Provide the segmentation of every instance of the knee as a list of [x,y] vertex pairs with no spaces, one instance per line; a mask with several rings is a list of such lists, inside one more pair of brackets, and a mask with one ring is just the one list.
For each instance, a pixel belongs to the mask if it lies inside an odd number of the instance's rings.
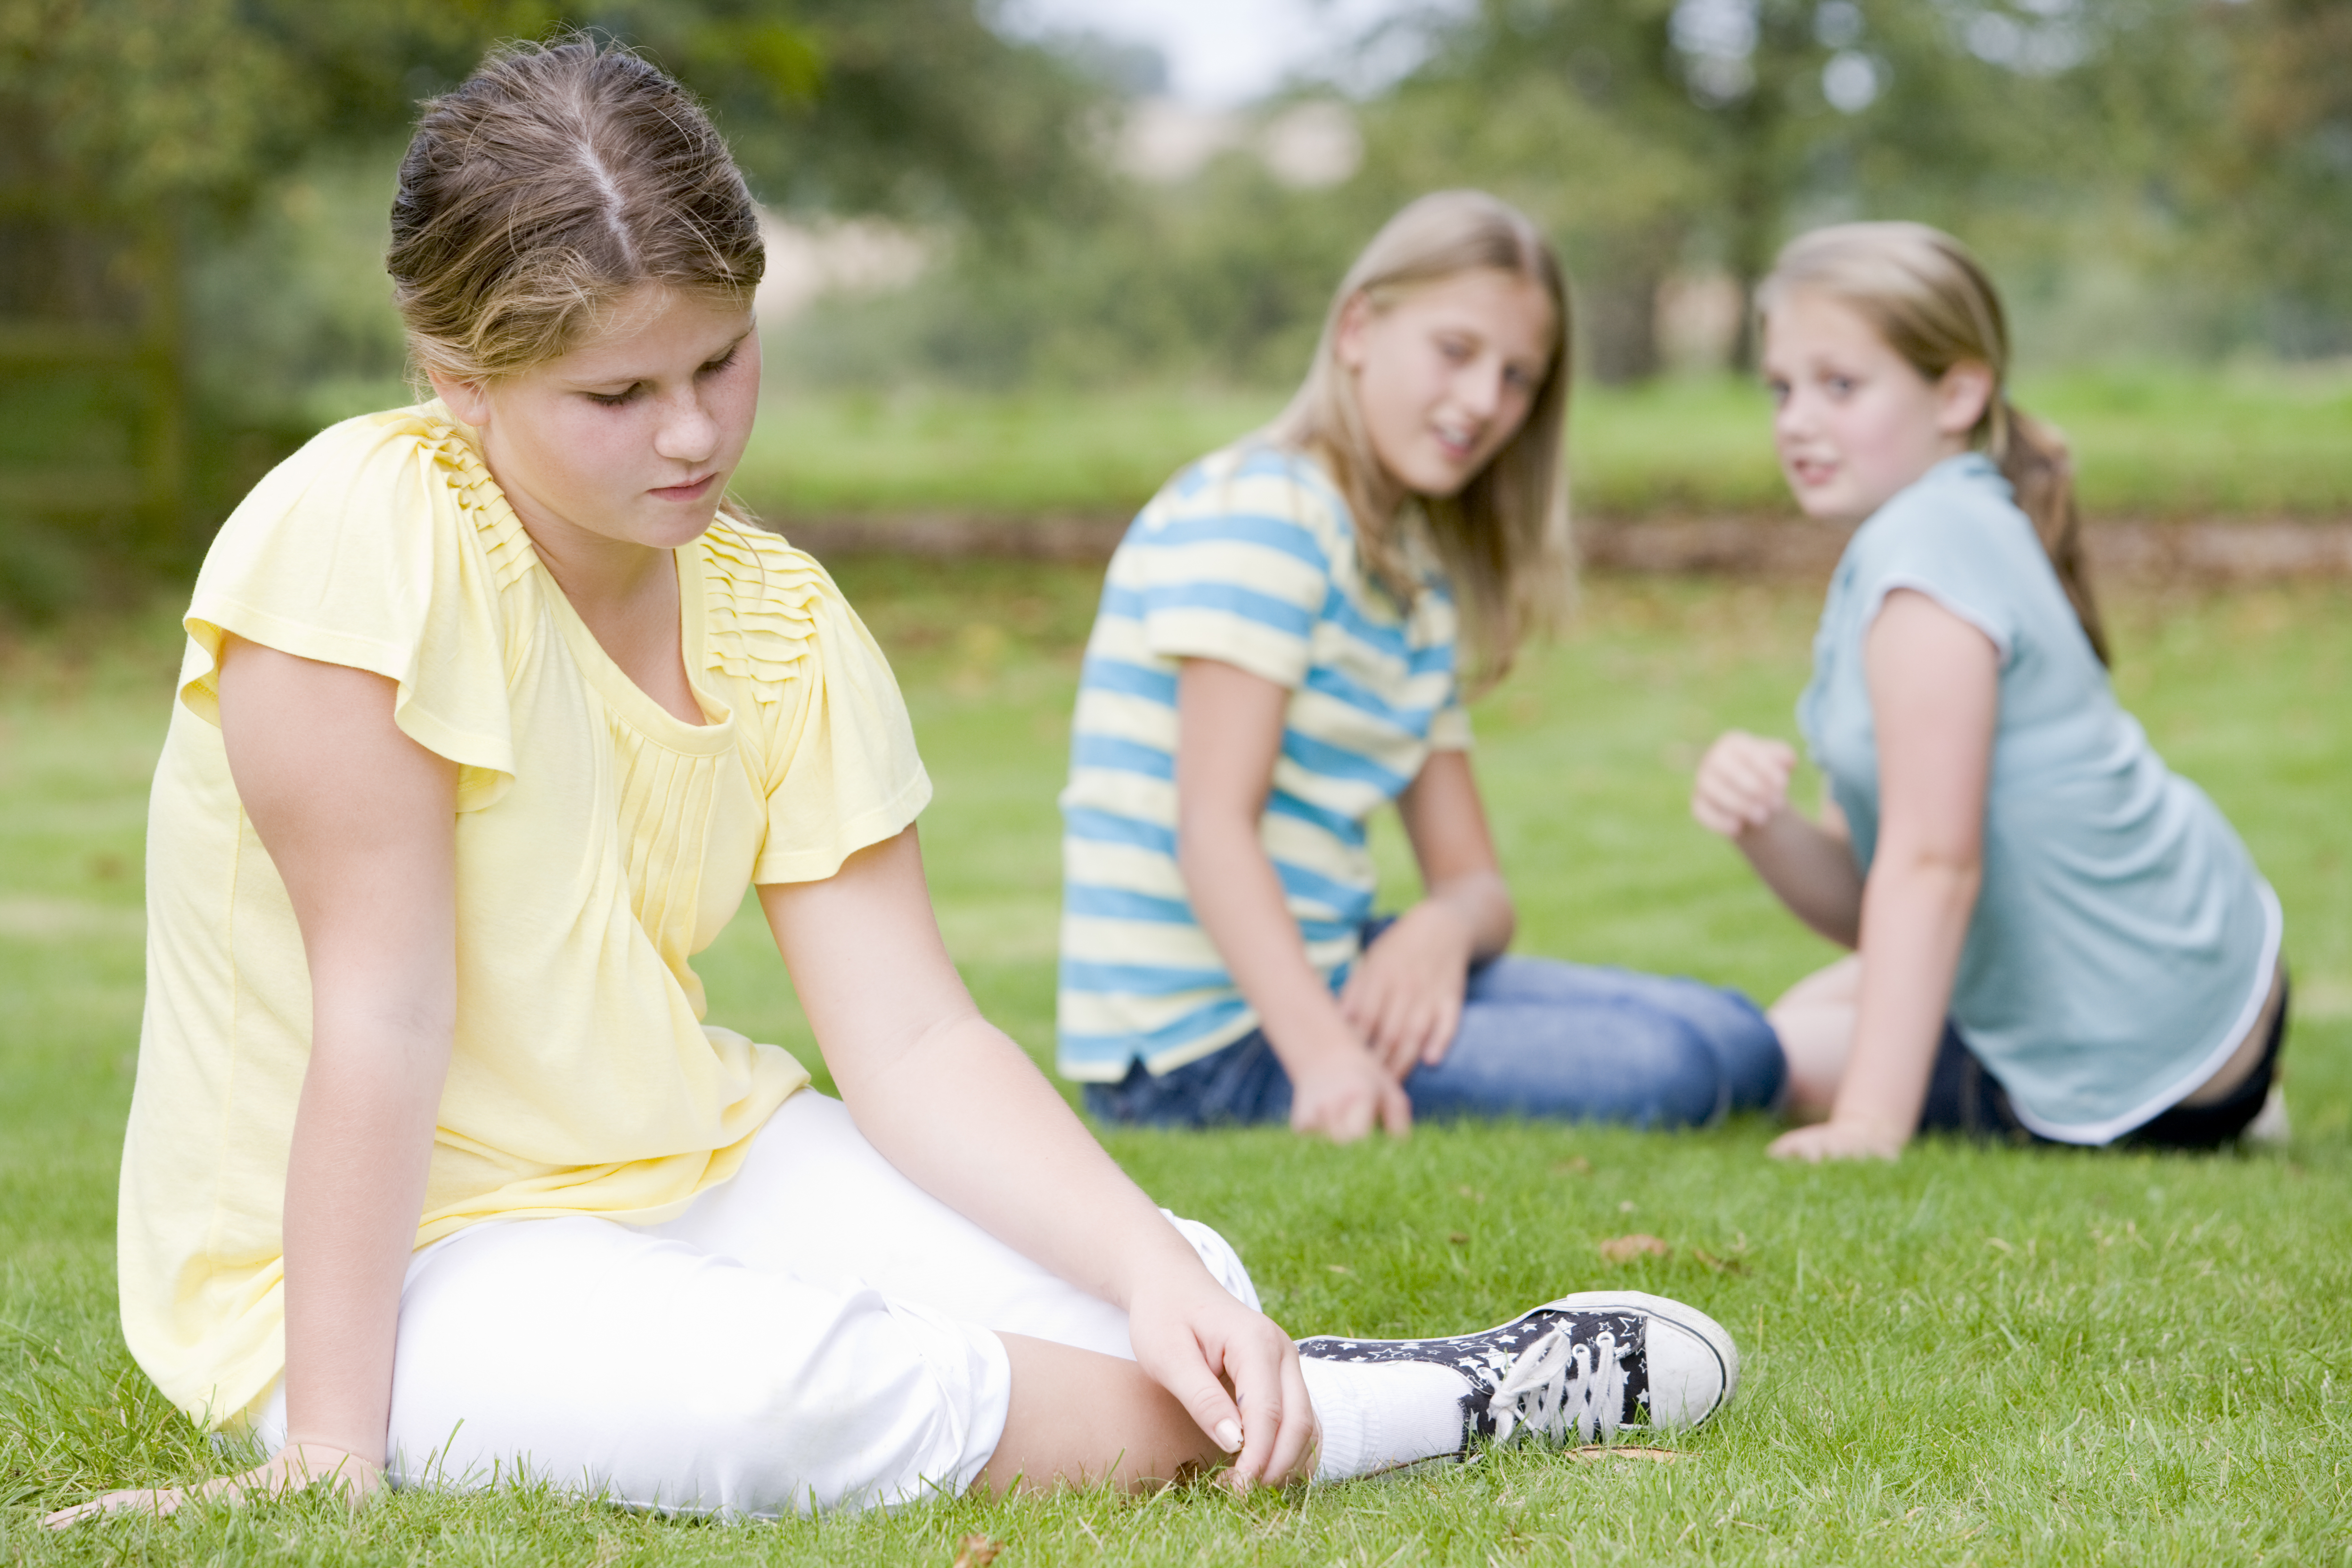
[[1706,1031],[1709,1045],[1717,1058],[1726,1084],[1727,1110],[1763,1110],[1778,1102],[1788,1077],[1788,1058],[1778,1032],[1768,1016],[1742,994],[1727,990],[1717,993],[1723,1003],[1717,1024]]
[[1698,1030],[1685,1026],[1675,1029],[1654,1047],[1651,1104],[1635,1119],[1638,1125],[1670,1128],[1703,1126],[1716,1120],[1729,1108],[1730,1088],[1722,1062],[1705,1037]]

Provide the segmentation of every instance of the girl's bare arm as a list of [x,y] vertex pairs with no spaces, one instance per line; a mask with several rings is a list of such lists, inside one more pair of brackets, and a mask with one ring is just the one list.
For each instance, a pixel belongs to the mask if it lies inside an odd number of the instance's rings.
[[1442,1061],[1460,1020],[1468,966],[1504,952],[1515,931],[1516,913],[1498,862],[1467,752],[1436,750],[1398,799],[1398,808],[1423,878],[1424,897],[1397,920],[1358,963],[1340,995],[1341,1013],[1368,1039],[1375,1054],[1400,1078],[1418,1063]]
[[1190,1422],[1191,1450],[1171,1439],[1166,1414],[1126,1390],[1119,1413],[1087,1406],[1112,1398],[1122,1373],[1106,1359],[1006,1337],[1015,1373],[1014,1418],[1006,1430],[1008,1468],[990,1468],[1001,1486],[1024,1465],[1032,1485],[1115,1473],[1127,1479],[1170,1479],[1175,1468],[1235,1449],[1234,1476],[1244,1481],[1289,1479],[1310,1453],[1315,1424],[1292,1343],[1276,1325],[1228,1296],[1146,1195],[1120,1171],[1019,1047],[981,1017],[942,944],[929,901],[915,833],[913,829],[859,852],[824,882],[761,886],[761,900],[844,1102],[869,1142],[906,1175],[1014,1248],[1080,1287],[1128,1310],[1138,1363]]
[[1900,589],[1889,596],[1865,638],[1864,659],[1878,749],[1883,826],[1861,905],[1860,948],[1864,959],[1853,1047],[1829,1121],[1787,1133],[1770,1147],[1775,1155],[1808,1159],[1898,1154],[1917,1124],[1960,953],[1980,885],[1985,805],[1998,711],[1999,654],[1990,637],[1922,594]]
[[1397,1135],[1411,1129],[1410,1100],[1307,960],[1304,938],[1288,910],[1280,880],[1260,840],[1260,823],[1280,750],[1288,691],[1273,681],[1216,660],[1185,659],[1179,677],[1179,744],[1175,766],[1179,816],[1177,858],[1195,916],[1216,947],[1293,1083],[1293,1127],[1348,1142],[1381,1126]]
[[1732,730],[1717,739],[1700,763],[1694,785],[1691,811],[1701,825],[1737,844],[1759,876],[1790,910],[1819,934],[1850,948],[1859,941],[1863,880],[1853,863],[1845,822],[1832,802],[1825,800],[1820,821],[1810,820],[1789,805],[1788,785],[1797,760],[1793,749],[1782,742]]
[[[379,676],[231,639],[219,675],[220,716],[229,763],[242,804],[288,890],[300,930],[313,989],[312,1047],[292,1131],[283,1215],[288,1431],[285,1447],[259,1468],[205,1486],[203,1492],[275,1491],[326,1479],[360,1497],[376,1487],[384,1460],[399,1293],[415,1241],[455,1023],[454,766],[404,736],[393,722],[394,684]],[[175,1489],[117,1492],[51,1518],[57,1525],[124,1508],[169,1511],[189,1494]]]

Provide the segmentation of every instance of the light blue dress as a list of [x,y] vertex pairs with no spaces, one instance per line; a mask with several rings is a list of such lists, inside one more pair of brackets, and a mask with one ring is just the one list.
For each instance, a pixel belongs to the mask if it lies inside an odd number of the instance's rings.
[[1974,452],[1947,459],[1885,505],[1858,529],[1837,567],[1815,642],[1813,677],[1797,709],[1801,729],[1850,826],[1856,865],[1867,876],[1881,824],[1877,754],[1863,658],[1865,634],[1889,592],[1915,589],[1984,633],[1999,649],[1999,710],[1986,810],[1982,881],[1949,1004],[1960,1037],[2006,1089],[2021,1121],[2043,1137],[2081,1144],[2106,1143],[2169,1108],[2217,1071],[2260,1013],[2278,955],[2283,923],[2277,900],[2228,822],[2200,788],[2166,770],[2137,721],[2122,709],[2041,543],[1993,462]]

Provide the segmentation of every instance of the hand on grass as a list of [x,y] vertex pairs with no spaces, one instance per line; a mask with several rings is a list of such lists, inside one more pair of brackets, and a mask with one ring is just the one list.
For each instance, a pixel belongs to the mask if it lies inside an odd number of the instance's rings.
[[1788,807],[1788,789],[1797,759],[1793,749],[1785,742],[1731,730],[1714,742],[1699,764],[1694,783],[1691,808],[1694,817],[1708,830],[1733,841],[1766,825],[1775,815]]
[[1412,1122],[1411,1102],[1395,1078],[1368,1048],[1344,1042],[1305,1064],[1285,1062],[1294,1088],[1290,1124],[1297,1132],[1324,1134],[1339,1144],[1352,1142],[1370,1133],[1376,1126],[1399,1138],[1409,1134]]
[[1241,1304],[1196,1268],[1197,1280],[1181,1277],[1139,1292],[1129,1304],[1129,1337],[1140,1368],[1171,1393],[1218,1447],[1234,1458],[1221,1479],[1237,1492],[1261,1484],[1277,1486],[1311,1477],[1320,1430],[1301,1373],[1297,1347],[1283,1330],[1264,1315]]
[[132,1512],[166,1516],[189,1501],[221,1496],[233,1502],[274,1497],[320,1485],[339,1491],[354,1509],[367,1501],[383,1486],[383,1466],[326,1443],[290,1444],[264,1465],[237,1476],[220,1478],[191,1487],[119,1489],[44,1517],[43,1524],[56,1531],[107,1515]]
[[1465,978],[1473,954],[1474,934],[1457,910],[1432,899],[1414,906],[1387,928],[1359,959],[1339,997],[1342,1016],[1365,1040],[1374,1059],[1394,1079],[1402,1080],[1415,1066],[1441,1062],[1453,1042],[1463,1009]]
[[1898,1159],[1909,1138],[1904,1131],[1877,1122],[1834,1119],[1784,1133],[1769,1145],[1767,1152],[1773,1157],[1819,1163],[1827,1160],[1874,1158],[1893,1162]]

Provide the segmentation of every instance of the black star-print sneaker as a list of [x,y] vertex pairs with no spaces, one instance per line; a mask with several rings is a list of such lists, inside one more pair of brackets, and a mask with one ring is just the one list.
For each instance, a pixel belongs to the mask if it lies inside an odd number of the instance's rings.
[[1505,1444],[1527,1433],[1554,1444],[1606,1442],[1628,1426],[1663,1432],[1689,1428],[1705,1420],[1729,1399],[1738,1383],[1738,1354],[1728,1333],[1706,1315],[1672,1300],[1637,1292],[1585,1292],[1558,1299],[1489,1331],[1451,1337],[1411,1340],[1352,1340],[1325,1337],[1297,1342],[1302,1357],[1349,1363],[1420,1362],[1452,1367],[1466,1379],[1463,1458],[1482,1439]]

